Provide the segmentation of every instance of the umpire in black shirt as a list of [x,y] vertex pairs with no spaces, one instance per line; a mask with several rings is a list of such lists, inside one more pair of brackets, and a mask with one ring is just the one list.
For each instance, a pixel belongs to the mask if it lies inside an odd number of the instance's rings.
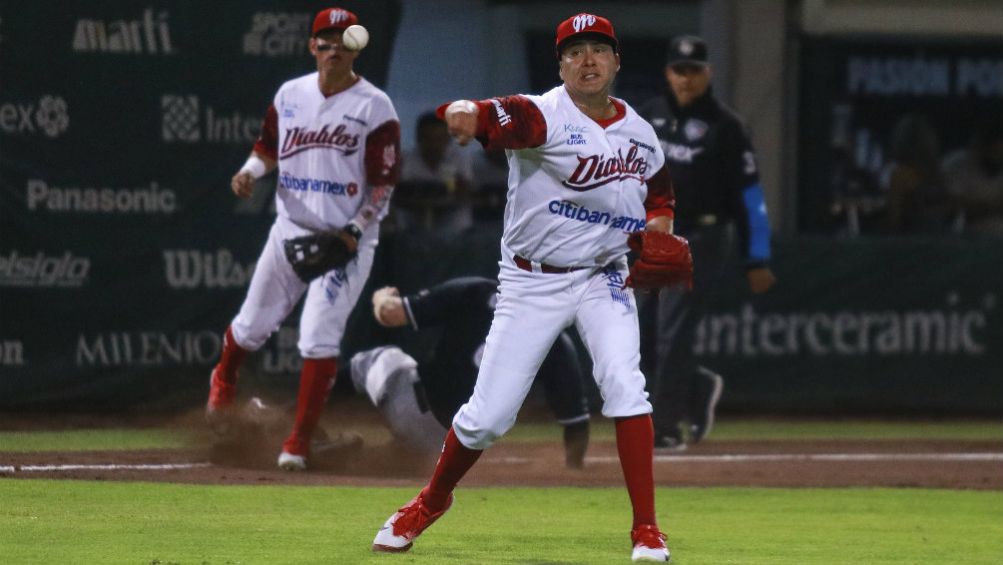
[[768,217],[753,150],[740,117],[713,97],[706,43],[698,37],[684,36],[672,40],[665,71],[668,88],[665,94],[642,105],[638,112],[653,125],[660,141],[673,182],[676,197],[675,232],[689,240],[694,258],[694,284],[691,292],[679,285],[648,296],[641,308],[642,358],[654,407],[655,447],[679,450],[706,437],[713,424],[714,410],[723,386],[723,378],[695,362],[693,349],[696,326],[714,294],[729,289],[725,276],[737,245],[751,291],[758,294],[767,291],[776,281],[768,265],[770,250]]

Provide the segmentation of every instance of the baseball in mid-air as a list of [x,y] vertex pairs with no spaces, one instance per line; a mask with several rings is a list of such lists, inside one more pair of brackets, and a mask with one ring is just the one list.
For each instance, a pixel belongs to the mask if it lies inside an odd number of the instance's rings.
[[346,49],[353,51],[360,51],[368,45],[369,37],[369,31],[364,27],[357,24],[353,24],[346,28],[342,35],[342,43]]

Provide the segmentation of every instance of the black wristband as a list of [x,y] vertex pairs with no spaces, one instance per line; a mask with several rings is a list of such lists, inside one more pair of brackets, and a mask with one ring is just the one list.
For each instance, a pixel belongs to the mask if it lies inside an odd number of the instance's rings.
[[348,223],[342,230],[352,235],[357,241],[360,241],[362,236],[362,232],[356,224],[352,223]]

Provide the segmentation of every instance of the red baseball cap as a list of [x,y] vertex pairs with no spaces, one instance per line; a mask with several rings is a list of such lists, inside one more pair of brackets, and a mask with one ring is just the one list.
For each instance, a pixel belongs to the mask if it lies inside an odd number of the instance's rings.
[[573,39],[594,39],[608,43],[617,51],[618,43],[611,23],[607,18],[586,13],[582,13],[571,17],[560,23],[557,28],[555,45],[558,58],[564,45]]
[[323,31],[332,29],[339,30],[343,30],[350,26],[358,23],[358,17],[353,13],[347,10],[340,8],[327,8],[317,13],[312,26],[312,35],[314,36]]

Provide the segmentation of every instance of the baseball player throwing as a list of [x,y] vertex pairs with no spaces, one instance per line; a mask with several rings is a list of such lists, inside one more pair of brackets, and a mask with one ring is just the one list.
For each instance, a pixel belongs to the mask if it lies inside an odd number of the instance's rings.
[[[357,353],[351,358],[351,374],[356,390],[367,395],[385,417],[397,441],[405,447],[432,455],[438,455],[452,419],[473,390],[497,298],[497,281],[480,277],[463,277],[450,280],[402,298],[396,288],[386,287],[374,292],[372,300],[376,320],[385,327],[410,327],[416,331],[440,327],[442,333],[429,359],[420,365],[398,347],[386,346]],[[582,468],[589,435],[589,417],[577,352],[571,337],[562,333],[545,359],[537,376],[544,388],[547,400],[558,422],[564,427],[565,463],[570,468]]]
[[[621,60],[613,27],[606,18],[581,13],[558,24],[555,45],[563,84],[542,95],[521,95],[477,101],[460,100],[440,109],[451,133],[463,144],[476,137],[487,149],[505,148],[510,171],[502,240],[498,299],[473,394],[454,417],[431,481],[411,500],[388,518],[373,540],[373,551],[400,552],[410,549],[415,538],[453,505],[453,489],[482,453],[511,427],[539,368],[555,339],[568,326],[575,325],[594,361],[594,375],[603,398],[602,414],[615,420],[618,452],[633,510],[633,561],[668,561],[669,552],[656,521],[652,466],[653,432],[644,379],[639,367],[639,332],[635,299],[630,285],[641,279],[650,284],[658,273],[686,271],[686,242],[671,235],[674,196],[656,134],[624,101],[609,96]],[[627,269],[628,238],[641,253],[640,268]],[[679,256],[678,264],[664,261]]]
[[305,294],[298,345],[303,361],[294,427],[282,447],[277,465],[286,470],[305,470],[311,438],[336,375],[340,345],[346,321],[369,275],[379,234],[379,221],[385,216],[392,189],[397,180],[400,130],[395,110],[387,95],[352,70],[359,51],[348,50],[341,41],[344,29],[359,22],[355,14],[340,8],[327,8],[316,14],[309,43],[318,71],[283,83],[268,108],[261,133],[247,162],[232,179],[231,188],[241,198],[250,196],[254,180],[278,166],[277,216],[256,266],[244,304],[226,331],[221,359],[212,372],[206,415],[212,427],[223,428],[232,413],[239,367],[246,354],[258,350]]

